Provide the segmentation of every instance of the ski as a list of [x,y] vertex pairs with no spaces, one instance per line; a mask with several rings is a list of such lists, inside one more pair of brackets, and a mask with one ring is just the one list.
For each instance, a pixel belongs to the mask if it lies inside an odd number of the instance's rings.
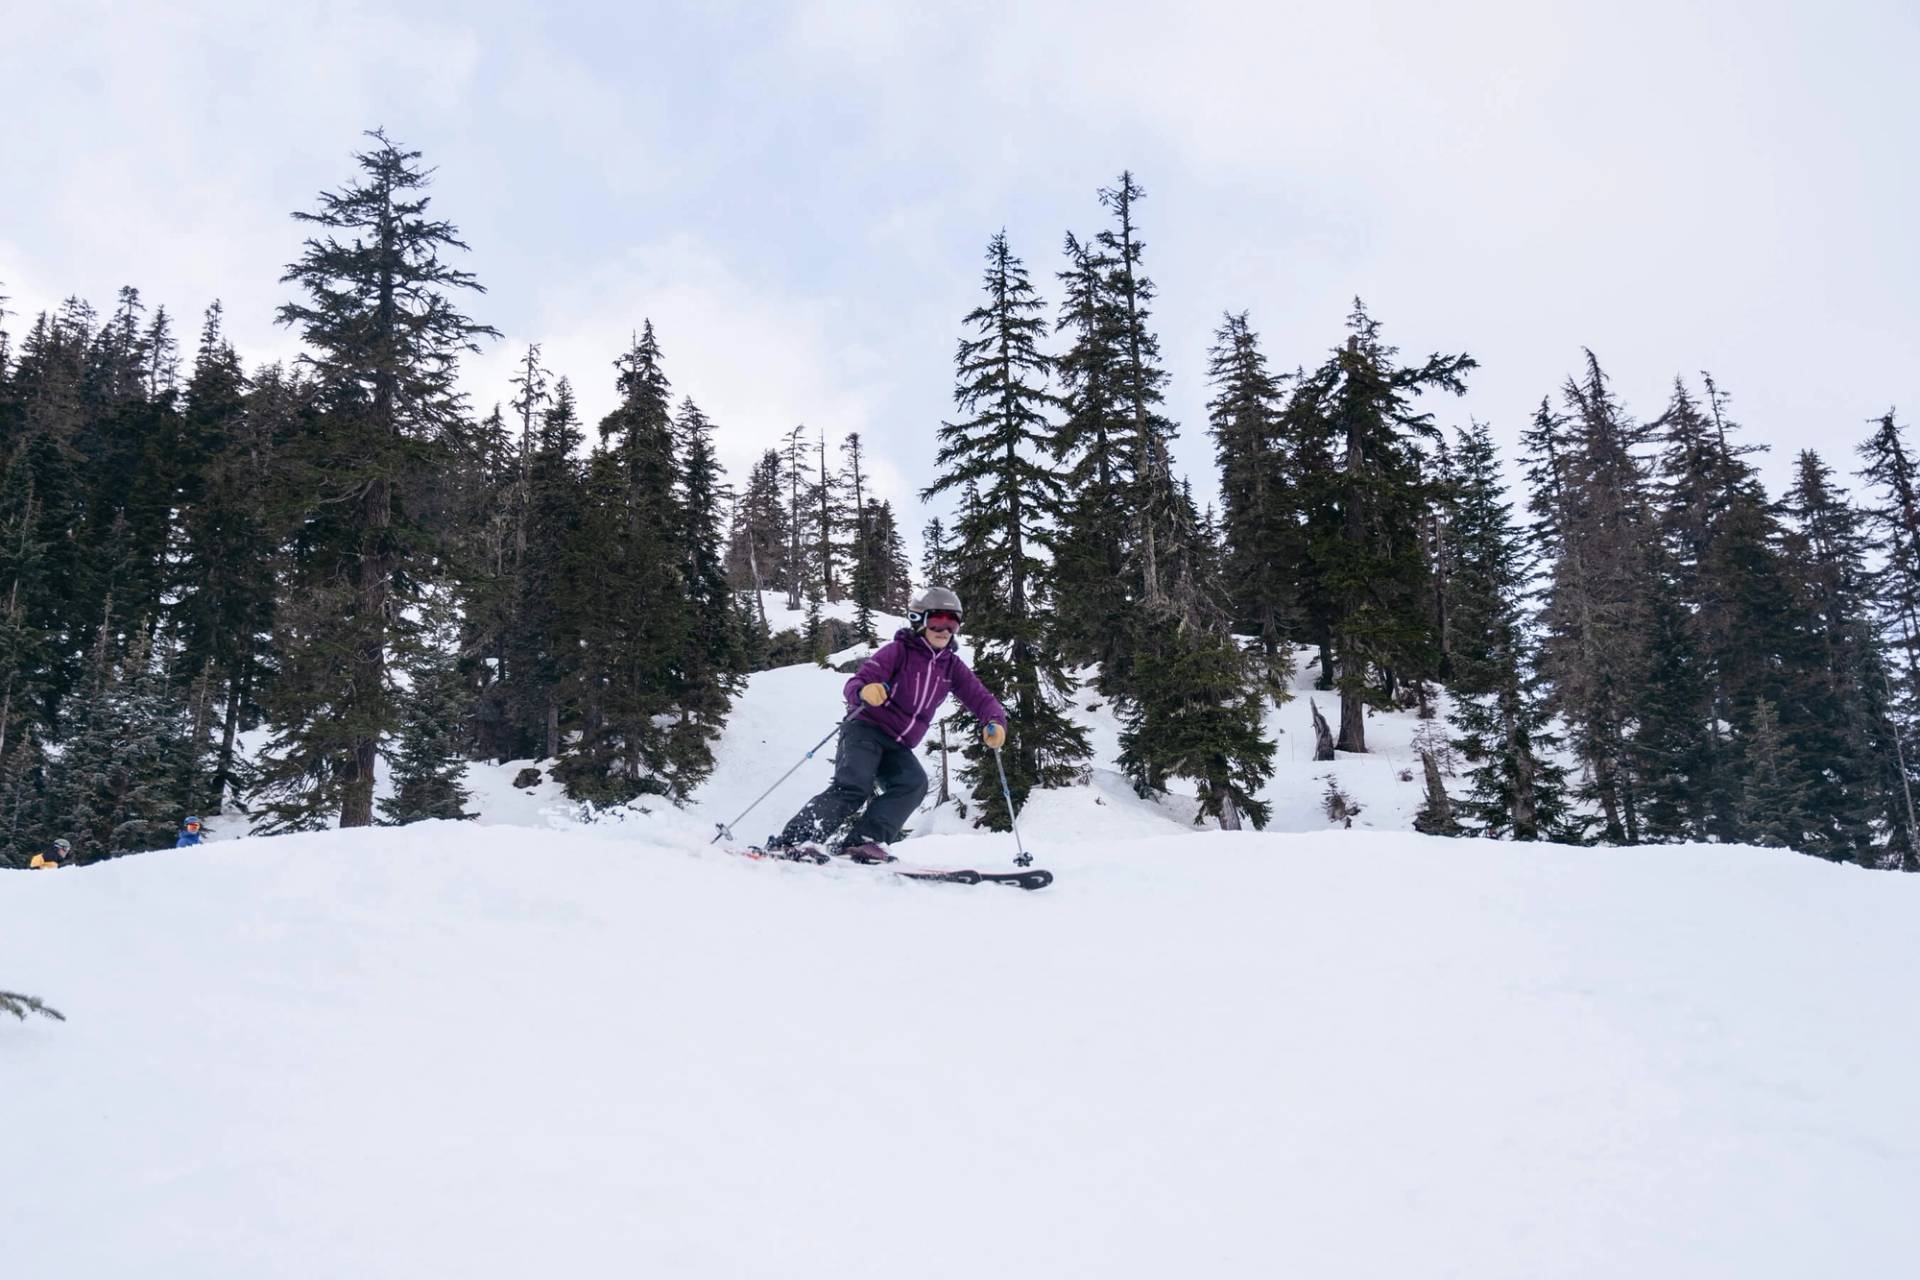
[[826,850],[810,845],[771,849],[754,846],[742,846],[722,845],[727,852],[756,860],[781,860],[823,865],[832,860]]
[[825,865],[837,861],[916,881],[973,885],[986,883],[1005,884],[1027,890],[1037,890],[1052,884],[1053,878],[1051,871],[1035,868],[1004,872],[981,871],[969,868],[945,869],[851,857],[810,844],[786,849],[767,849],[755,847],[723,846],[729,853],[758,860],[790,861],[814,865]]
[[835,858],[861,865],[873,866],[907,878],[964,884],[999,883],[1030,890],[1042,889],[1053,882],[1052,873],[1043,869],[1024,869],[1008,872],[993,872],[970,869],[945,869],[922,867],[899,863],[896,857],[875,844],[860,847],[876,851],[878,856],[855,853],[845,849],[819,850]]

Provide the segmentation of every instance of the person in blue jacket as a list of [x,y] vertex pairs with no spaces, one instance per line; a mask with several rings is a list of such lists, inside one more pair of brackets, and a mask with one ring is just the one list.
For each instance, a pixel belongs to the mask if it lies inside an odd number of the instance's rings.
[[188,816],[183,821],[182,828],[176,841],[176,848],[195,846],[202,842],[203,837],[201,820],[196,816]]

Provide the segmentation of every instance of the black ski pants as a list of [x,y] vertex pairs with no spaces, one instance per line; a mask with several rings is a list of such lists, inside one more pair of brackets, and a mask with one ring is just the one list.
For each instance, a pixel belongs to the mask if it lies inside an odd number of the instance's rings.
[[[847,843],[890,843],[900,837],[903,826],[927,794],[928,778],[915,753],[875,725],[855,719],[842,731],[837,750],[832,785],[808,802],[789,822],[776,841],[784,845],[824,841],[863,805],[867,806],[847,836]],[[868,804],[877,784],[881,793]]]

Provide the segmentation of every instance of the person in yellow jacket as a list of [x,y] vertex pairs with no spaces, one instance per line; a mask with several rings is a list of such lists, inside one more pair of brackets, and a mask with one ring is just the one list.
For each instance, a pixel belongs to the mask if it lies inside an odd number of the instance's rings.
[[71,844],[66,838],[58,838],[53,842],[51,853],[35,853],[29,864],[29,869],[49,869],[64,866],[71,853]]

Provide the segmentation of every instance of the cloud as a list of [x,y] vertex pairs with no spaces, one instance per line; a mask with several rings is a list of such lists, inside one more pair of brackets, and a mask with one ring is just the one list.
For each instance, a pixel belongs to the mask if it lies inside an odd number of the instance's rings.
[[464,7],[215,3],[17,6],[0,49],[0,79],[33,114],[7,137],[0,276],[24,313],[73,292],[103,304],[126,282],[188,322],[216,295],[250,360],[291,345],[270,320],[300,236],[286,214],[348,178],[360,129],[382,123],[440,167],[435,202],[476,247],[469,264],[492,291],[471,310],[511,335],[469,371],[476,404],[504,397],[513,346],[533,337],[594,409],[611,403],[611,360],[643,316],[658,324],[675,384],[713,414],[733,474],[795,422],[864,432],[910,527],[921,517],[907,497],[930,477],[933,429],[950,407],[952,345],[976,296],[980,246],[1003,225],[1051,300],[1061,232],[1102,222],[1093,190],[1132,166],[1150,192],[1142,212],[1183,465],[1207,491],[1214,466],[1204,429],[1205,349],[1221,310],[1249,308],[1277,366],[1316,362],[1337,339],[1352,295],[1362,294],[1408,354],[1467,349],[1483,361],[1467,400],[1443,405],[1443,422],[1481,416],[1510,442],[1529,410],[1593,345],[1642,417],[1657,412],[1673,374],[1710,367],[1736,395],[1752,434],[1790,449],[1855,436],[1860,420],[1891,401],[1914,404],[1920,243],[1905,226],[1920,196],[1920,171],[1899,161],[1920,143],[1920,118],[1893,100],[1920,42],[1916,10],[1864,0],[1832,11],[1724,3],[1476,5],[1093,4],[578,6],[543,11],[479,0]]
[[[844,304],[828,296],[798,297],[743,273],[719,249],[690,233],[636,246],[595,267],[543,285],[534,298],[533,317],[469,365],[465,380],[477,405],[509,397],[508,380],[528,341],[540,343],[545,366],[572,379],[585,420],[592,426],[617,404],[613,363],[645,320],[652,320],[676,397],[691,396],[716,424],[716,446],[731,478],[742,479],[763,450],[775,447],[796,424],[827,432],[831,449],[849,432],[859,431],[875,448],[885,433],[876,408],[884,397],[884,360],[848,335]],[[885,487],[897,495],[904,487],[896,475]]]

